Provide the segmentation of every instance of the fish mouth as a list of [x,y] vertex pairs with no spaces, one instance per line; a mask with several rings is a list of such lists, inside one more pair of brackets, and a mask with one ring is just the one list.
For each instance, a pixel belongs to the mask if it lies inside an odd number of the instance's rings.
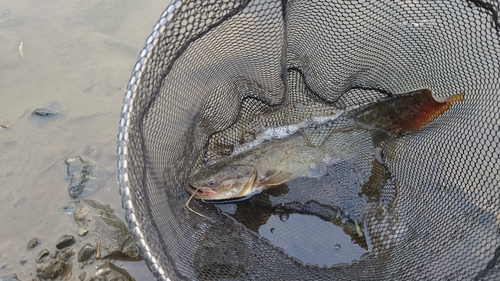
[[189,183],[187,191],[196,198],[203,198],[214,194],[215,193],[211,188],[207,187],[197,187],[191,183]]
[[214,204],[220,204],[235,203],[247,200],[253,196],[253,194],[249,195],[246,196],[222,199],[203,199],[203,202]]

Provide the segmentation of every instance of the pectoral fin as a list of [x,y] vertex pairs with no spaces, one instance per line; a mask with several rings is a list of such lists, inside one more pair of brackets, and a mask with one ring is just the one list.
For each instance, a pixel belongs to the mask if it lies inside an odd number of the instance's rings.
[[252,171],[251,175],[249,178],[249,180],[241,190],[237,196],[235,197],[242,197],[248,194],[251,190],[254,184],[257,179],[258,173],[256,168],[253,168]]
[[292,173],[288,172],[280,172],[276,174],[275,174],[272,176],[262,181],[261,180],[261,185],[263,185],[267,187],[277,186],[282,184],[286,182],[292,175]]

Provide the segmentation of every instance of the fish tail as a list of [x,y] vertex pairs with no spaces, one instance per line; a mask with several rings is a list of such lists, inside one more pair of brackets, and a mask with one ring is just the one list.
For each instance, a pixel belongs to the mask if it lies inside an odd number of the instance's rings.
[[451,103],[460,102],[464,100],[464,93],[458,93],[460,94],[455,94],[447,98],[445,102],[447,103]]

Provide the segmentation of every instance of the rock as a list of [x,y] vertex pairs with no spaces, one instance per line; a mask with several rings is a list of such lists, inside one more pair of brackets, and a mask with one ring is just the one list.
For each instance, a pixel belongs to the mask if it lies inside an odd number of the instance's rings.
[[78,255],[78,262],[84,262],[90,259],[92,256],[94,252],[94,248],[91,243],[87,243],[79,250]]
[[65,159],[65,163],[67,164],[67,174],[70,180],[70,184],[68,188],[69,193],[72,198],[76,198],[84,193],[83,196],[87,196],[92,193],[98,190],[105,185],[107,181],[110,177],[110,173],[104,169],[100,169],[95,165],[92,162],[83,160],[80,156],[76,156]]
[[26,264],[26,263],[28,260],[26,256],[23,256],[20,260],[20,264],[22,265]]
[[50,258],[54,259],[58,257],[57,256],[59,253],[60,252],[56,250],[56,251],[51,254],[50,253]]
[[41,239],[37,237],[32,237],[34,238],[31,238],[29,242],[27,244],[27,249],[31,249],[38,245],[41,240]]
[[[35,260],[37,264],[36,267],[36,277],[44,279],[51,279],[55,278],[61,274],[64,270],[66,266],[66,263],[60,260],[55,259],[54,256],[58,256],[60,254],[57,250],[52,256],[47,249],[42,249],[37,255]],[[61,251],[64,252],[66,251]]]
[[142,259],[129,231],[127,227],[123,221],[115,215],[113,210],[108,206],[93,200],[82,199],[77,205],[77,208],[72,212],[75,220],[79,226],[88,230],[90,235],[94,235],[95,241],[100,241],[101,258],[106,259],[131,260],[137,261]]
[[54,253],[50,254],[50,256],[53,260],[54,259],[58,256],[59,252],[57,249]]
[[67,247],[73,245],[76,241],[73,235],[62,235],[58,240],[56,243],[56,248],[58,249],[62,249]]
[[78,202],[75,209],[73,211],[73,217],[75,221],[79,226],[79,228],[83,228],[87,229],[92,223],[93,221],[91,216],[96,215],[96,210],[91,209],[87,204],[88,200],[83,200],[79,202]]
[[38,278],[47,279],[53,279],[57,277],[64,271],[66,264],[63,262],[59,260],[53,259],[50,260],[42,263],[37,264],[36,267],[36,275]]
[[135,281],[135,279],[124,269],[117,266],[110,262],[106,262],[97,267],[96,274],[95,273],[96,280],[103,281]]
[[37,254],[35,259],[36,263],[36,277],[43,279],[52,279],[58,277],[64,270],[66,266],[66,261],[69,261],[69,259],[75,252],[71,249],[65,249],[61,251],[56,251],[51,255],[48,249],[43,249]]
[[82,227],[79,227],[77,233],[77,235],[81,236],[85,236],[87,234],[88,230]]
[[0,277],[0,281],[19,281],[19,279],[18,279],[16,274],[12,274],[8,275]]
[[82,272],[78,275],[78,279],[81,281],[84,281],[86,276],[86,272]]
[[94,165],[91,162],[85,161],[79,156],[74,157],[66,158],[65,162],[67,165],[67,173],[70,178],[69,194],[73,198],[78,197],[83,191],[85,187],[85,183],[88,181],[89,177]]
[[42,249],[37,255],[35,259],[36,263],[41,263],[45,262],[49,260],[50,256],[49,256],[50,254],[49,250],[45,249]]
[[64,249],[58,253],[57,258],[59,260],[66,263],[69,262],[70,258],[75,255],[75,251],[71,248],[67,248],[65,249]]
[[44,116],[52,116],[57,114],[57,112],[49,108],[45,107],[43,108],[38,108],[34,110],[31,114],[31,115]]

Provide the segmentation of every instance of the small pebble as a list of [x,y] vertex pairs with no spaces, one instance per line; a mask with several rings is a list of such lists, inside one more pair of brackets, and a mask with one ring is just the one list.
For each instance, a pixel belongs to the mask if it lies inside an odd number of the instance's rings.
[[58,260],[52,259],[51,259],[43,263],[40,263],[36,265],[36,277],[43,279],[54,279],[58,277],[64,270],[66,268],[66,264],[63,262]]
[[56,244],[57,249],[62,249],[69,246],[73,245],[76,241],[73,235],[62,235],[58,240]]
[[47,260],[47,259],[50,254],[49,250],[45,249],[43,249],[37,254],[35,260],[37,263],[41,263]]
[[83,281],[84,280],[86,276],[86,272],[83,272],[79,274],[78,279],[81,281]]
[[31,249],[38,245],[41,240],[41,239],[37,237],[33,237],[27,244],[27,249]]
[[77,233],[78,236],[85,236],[87,234],[88,230],[82,227],[79,227]]
[[55,259],[59,253],[59,251],[57,250],[51,254],[50,255],[51,258]]
[[117,266],[111,262],[107,261],[96,268],[96,272],[95,275],[96,279],[101,280],[117,280],[130,281],[135,280],[126,270],[122,268]]
[[71,248],[66,248],[59,252],[59,253],[57,257],[60,261],[67,262],[69,261],[71,257],[75,255],[75,251]]
[[46,116],[55,115],[58,113],[53,110],[49,108],[37,108],[30,114],[40,116]]
[[88,260],[89,259],[90,259],[94,252],[94,248],[91,243],[87,243],[79,250],[78,255],[78,262],[83,262]]
[[22,265],[26,264],[26,263],[28,260],[26,256],[23,256],[20,260],[20,264]]

